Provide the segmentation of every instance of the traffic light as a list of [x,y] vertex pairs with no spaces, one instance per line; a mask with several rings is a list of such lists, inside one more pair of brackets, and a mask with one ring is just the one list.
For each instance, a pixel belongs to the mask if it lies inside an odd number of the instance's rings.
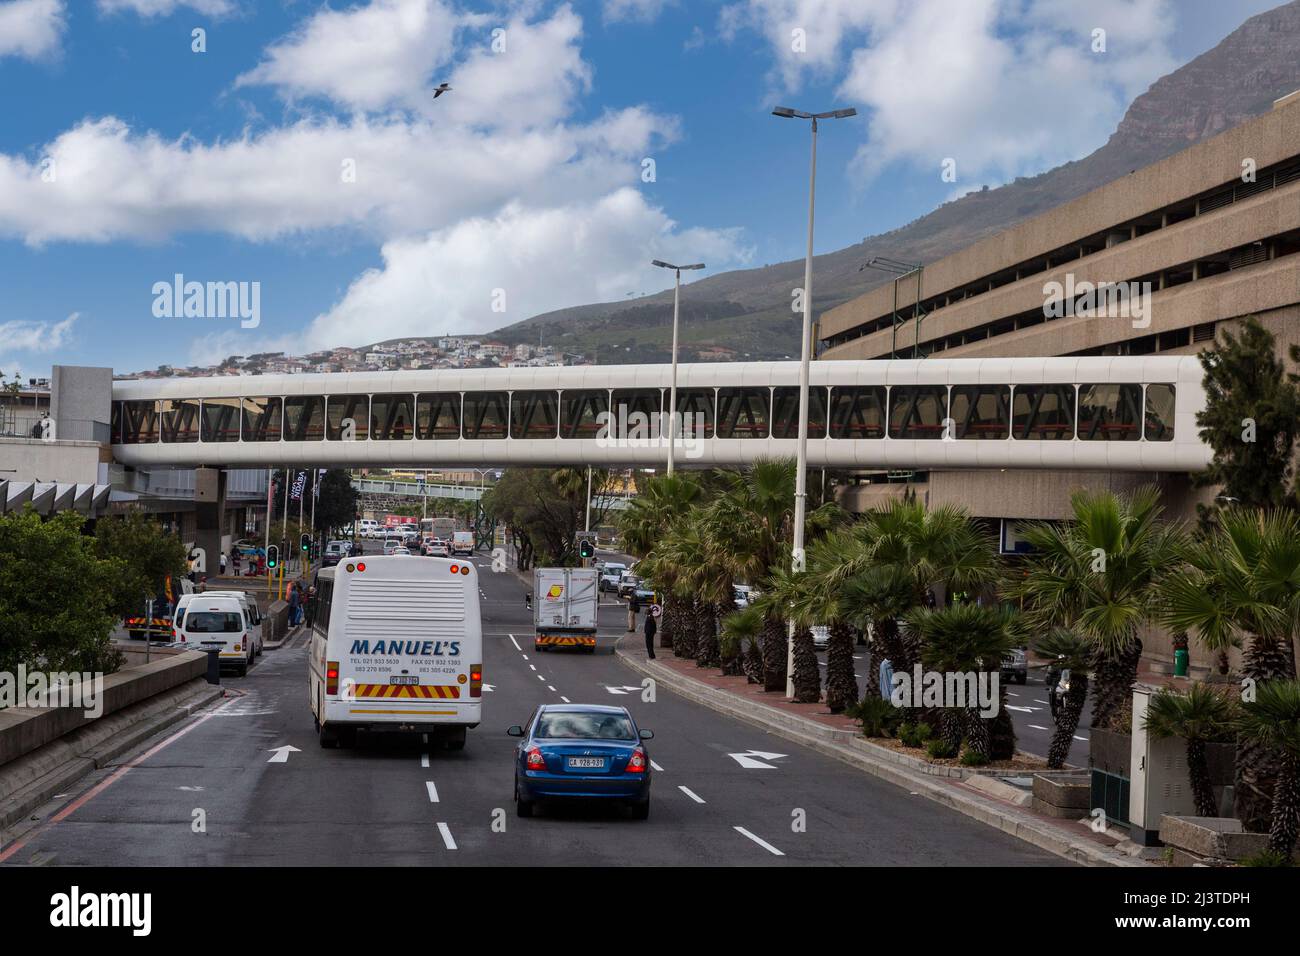
[[279,559],[279,547],[275,545],[270,545],[267,549],[267,559],[266,564],[268,569],[273,570],[278,567]]
[[300,536],[300,550],[305,553],[309,551],[311,546],[311,535],[308,533],[302,533]]
[[589,538],[582,538],[579,542],[579,549],[580,557],[584,559],[589,559],[594,557],[595,553],[595,549],[594,542]]

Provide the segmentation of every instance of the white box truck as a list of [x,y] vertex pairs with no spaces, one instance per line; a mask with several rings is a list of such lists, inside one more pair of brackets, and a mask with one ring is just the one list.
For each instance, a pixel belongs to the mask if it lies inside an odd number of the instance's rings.
[[534,600],[535,650],[539,652],[558,647],[576,647],[588,653],[594,653],[596,646],[597,616],[599,600],[598,571],[593,568],[534,568]]

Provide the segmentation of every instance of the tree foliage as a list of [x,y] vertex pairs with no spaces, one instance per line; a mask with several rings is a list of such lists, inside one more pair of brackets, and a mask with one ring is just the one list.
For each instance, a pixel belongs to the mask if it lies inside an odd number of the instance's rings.
[[0,625],[0,670],[12,672],[20,665],[54,671],[70,670],[112,672],[121,665],[121,655],[111,647],[110,636],[117,620],[110,607],[116,577],[126,571],[119,558],[103,559],[95,554],[94,540],[81,534],[82,517],[68,511],[46,521],[30,510],[0,518]]
[[93,544],[95,555],[103,560],[116,563],[116,572],[111,579],[109,611],[119,618],[142,612],[145,600],[163,594],[168,577],[175,583],[186,573],[186,550],[179,536],[165,532],[160,522],[140,512],[132,512],[121,518],[100,519],[96,522]]

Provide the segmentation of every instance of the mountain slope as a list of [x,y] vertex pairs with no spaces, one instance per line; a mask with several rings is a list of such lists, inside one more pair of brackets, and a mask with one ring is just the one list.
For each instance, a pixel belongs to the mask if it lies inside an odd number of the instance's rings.
[[[1084,158],[998,188],[973,193],[946,204],[907,225],[835,252],[815,257],[815,313],[827,310],[889,280],[878,273],[858,272],[860,265],[877,254],[905,261],[930,262],[1269,110],[1273,100],[1300,87],[1300,0],[1251,18],[1212,49],[1162,78],[1134,100],[1107,143]],[[682,342],[687,347],[719,345],[738,349],[738,357],[781,358],[798,350],[798,324],[790,309],[791,289],[803,283],[803,259],[758,268],[721,273],[693,283],[682,304]],[[603,363],[668,360],[671,339],[672,289],[636,300],[584,305],[542,314],[498,330],[493,336],[507,343],[544,341],[568,352],[585,354]]]

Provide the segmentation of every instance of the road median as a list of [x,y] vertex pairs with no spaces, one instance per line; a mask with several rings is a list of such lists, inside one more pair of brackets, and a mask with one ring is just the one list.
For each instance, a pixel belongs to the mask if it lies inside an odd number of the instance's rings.
[[850,727],[851,722],[844,718],[839,727],[713,686],[662,662],[647,659],[638,639],[621,638],[614,653],[630,668],[655,680],[657,684],[691,701],[849,764],[860,770],[925,797],[1075,863],[1091,866],[1147,866],[1115,847],[1116,836],[1097,834],[1073,821],[1056,821],[1017,806],[1013,787],[984,774],[970,777],[965,768],[939,767],[871,743]]

